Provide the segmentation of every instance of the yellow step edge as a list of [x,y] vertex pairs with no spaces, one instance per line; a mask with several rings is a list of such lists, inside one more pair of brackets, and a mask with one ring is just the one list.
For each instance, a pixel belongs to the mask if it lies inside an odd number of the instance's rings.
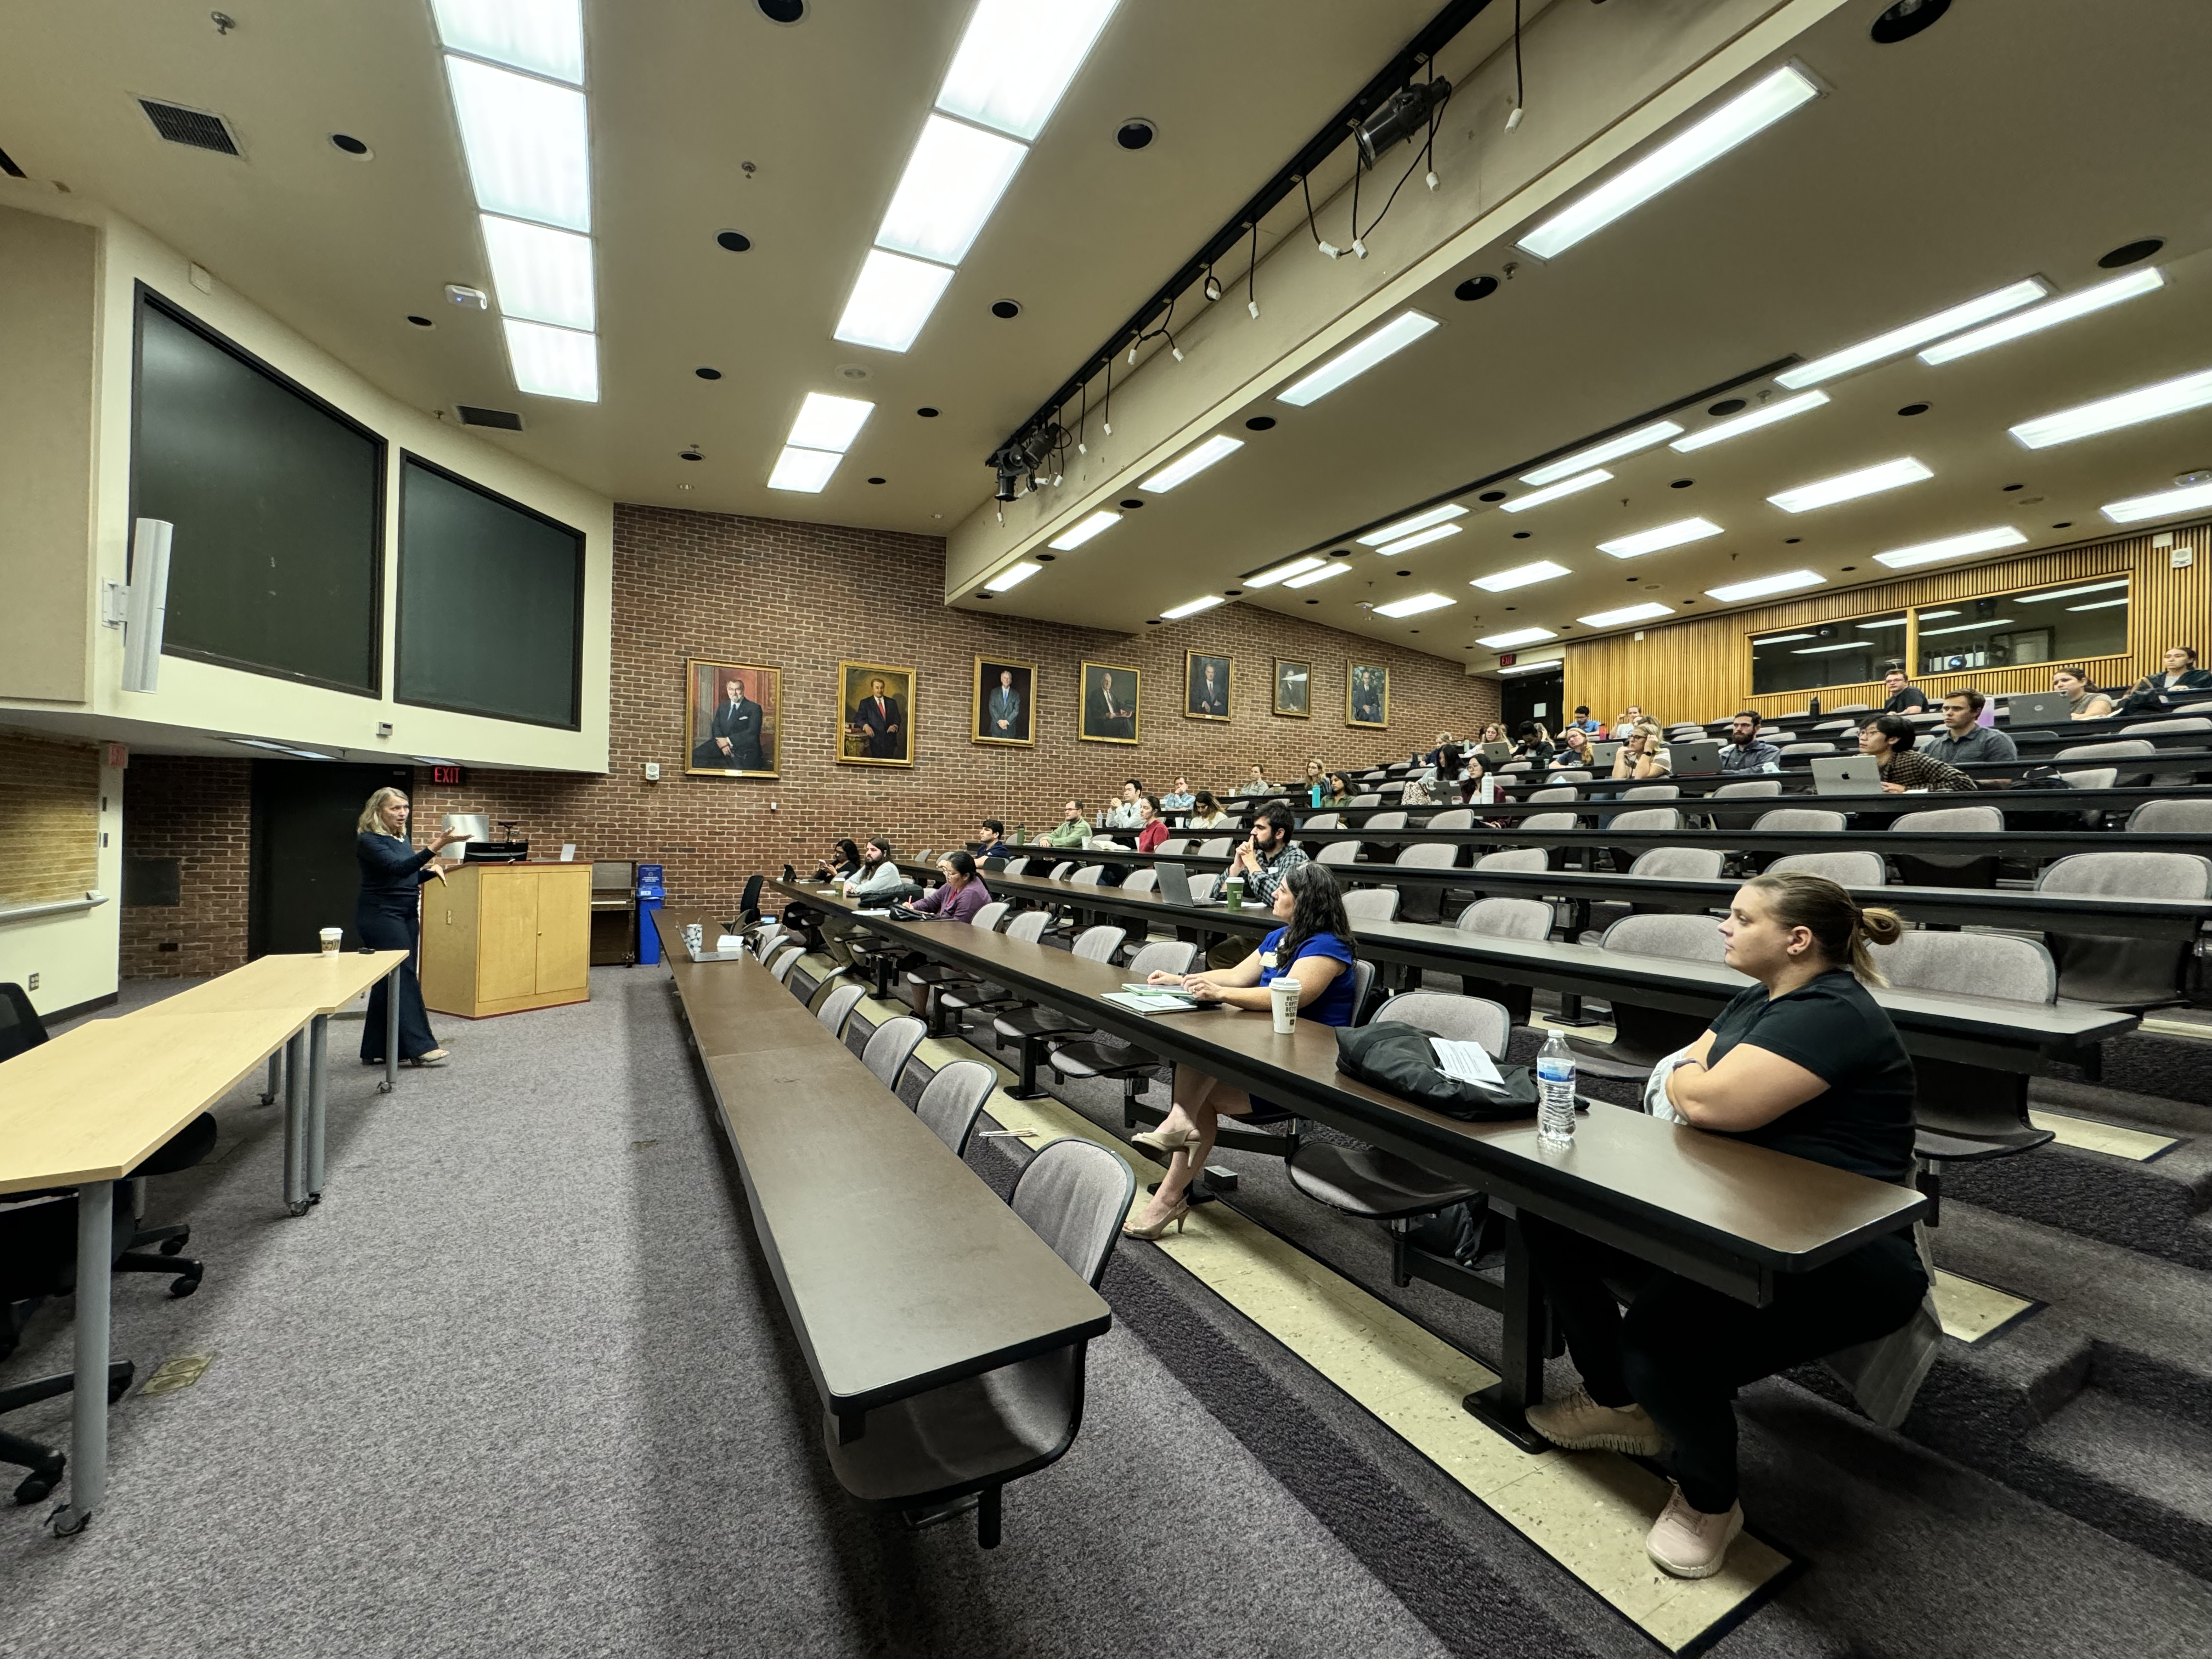
[[2029,1115],[2033,1127],[2052,1132],[2058,1144],[2136,1161],[2146,1161],[2177,1144],[2176,1139],[2046,1111],[2031,1110]]
[[2034,1305],[2033,1302],[1938,1267],[1933,1289],[1941,1325],[1945,1335],[1969,1344],[1980,1340]]

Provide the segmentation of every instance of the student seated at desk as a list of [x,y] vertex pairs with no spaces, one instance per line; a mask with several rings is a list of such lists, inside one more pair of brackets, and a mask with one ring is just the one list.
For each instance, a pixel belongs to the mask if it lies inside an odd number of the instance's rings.
[[1043,845],[1055,848],[1079,848],[1083,846],[1091,836],[1091,826],[1084,816],[1083,803],[1076,798],[1066,802],[1064,820],[1039,837]]
[[1273,793],[1273,787],[1265,780],[1263,766],[1255,762],[1251,768],[1248,780],[1239,785],[1235,793],[1239,796],[1262,796]]
[[1899,715],[1879,713],[1868,720],[1858,733],[1861,753],[1876,757],[1885,793],[1902,793],[1912,789],[1957,792],[1978,789],[1974,778],[1956,768],[1913,750],[1917,734],[1912,726]]
[[2177,690],[2212,689],[2212,673],[2197,666],[2198,653],[2193,647],[2176,646],[2165,650],[2161,673],[2140,679],[2115,708],[2115,714],[2126,714],[2172,709],[2169,694]]
[[1161,807],[1169,810],[1188,810],[1194,805],[1194,797],[1186,778],[1179,776],[1176,780],[1173,790],[1159,798]]
[[1570,725],[1562,733],[1551,761],[1553,769],[1581,769],[1589,770],[1595,775],[1596,763],[1589,732],[1581,726]]
[[965,850],[954,850],[939,858],[937,867],[944,880],[935,890],[911,902],[908,908],[918,914],[932,915],[948,921],[970,925],[975,915],[991,898],[978,872],[975,857]]
[[1186,828],[1194,830],[1208,830],[1220,829],[1231,822],[1210,790],[1200,789],[1195,793],[1192,807],[1186,821]]
[[1108,829],[1134,829],[1139,827],[1139,799],[1142,790],[1141,780],[1131,778],[1125,781],[1119,801],[1107,811],[1103,827]]
[[1002,820],[985,819],[981,822],[975,855],[977,859],[1006,858],[1012,855],[1012,850],[1004,840],[1005,828]]
[[2068,699],[2069,706],[2069,719],[2076,720],[2107,718],[2114,713],[2114,707],[2111,698],[2090,687],[2085,669],[2069,668],[2054,672],[2051,690]]
[[834,843],[831,854],[819,864],[814,878],[818,882],[841,882],[860,872],[862,860],[858,844],[850,838],[842,838]]
[[1148,793],[1139,795],[1139,830],[1135,849],[1142,853],[1153,853],[1169,836],[1169,826],[1162,815],[1158,797]]
[[[1329,867],[1306,862],[1295,866],[1274,889],[1271,911],[1281,925],[1264,938],[1259,948],[1233,967],[1182,975],[1155,972],[1152,983],[1175,983],[1198,1000],[1264,1012],[1270,1007],[1269,985],[1285,975],[1298,981],[1300,1018],[1334,1026],[1349,1025],[1356,1017],[1352,932]],[[1157,1241],[1172,1224],[1179,1232],[1190,1208],[1184,1193],[1212,1148],[1220,1115],[1262,1122],[1288,1117],[1288,1111],[1185,1064],[1175,1067],[1172,1111],[1157,1129],[1132,1136],[1133,1140],[1169,1158],[1168,1171],[1142,1216],[1122,1228],[1127,1236]]]
[[850,877],[843,878],[837,883],[848,897],[856,899],[888,898],[903,885],[905,880],[897,868],[891,843],[883,836],[875,836],[865,843],[860,868]]
[[1355,794],[1346,775],[1340,772],[1330,774],[1327,781],[1326,792],[1314,805],[1323,809],[1336,809],[1348,806]]
[[[1583,1382],[1572,1395],[1528,1408],[1528,1424],[1556,1445],[1656,1456],[1671,1442],[1675,1490],[1645,1541],[1650,1559],[1674,1577],[1701,1578],[1718,1571],[1741,1526],[1733,1395],[1753,1381],[1899,1330],[1919,1307],[1928,1283],[1910,1231],[1890,1233],[1809,1273],[1776,1274],[1774,1300],[1761,1309],[1642,1261],[1628,1253],[1524,1212],[1521,1222],[1532,1258]],[[1666,1102],[1682,1123],[1881,1180],[1909,1185],[1914,1163],[1914,1068],[1887,1015],[1865,988],[1882,981],[1866,946],[1894,942],[1902,925],[1891,911],[1860,908],[1840,885],[1807,872],[1756,876],[1740,888],[1721,927],[1728,964],[1759,982],[1737,994],[1662,1081]],[[1613,1285],[1634,1286],[1624,1315]]]
[[1615,754],[1611,776],[1616,780],[1644,781],[1671,777],[1671,756],[1656,723],[1646,721],[1635,726]]

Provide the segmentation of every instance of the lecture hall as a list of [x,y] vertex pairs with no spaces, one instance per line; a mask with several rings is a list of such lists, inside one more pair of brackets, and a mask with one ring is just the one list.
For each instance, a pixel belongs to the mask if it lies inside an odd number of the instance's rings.
[[0,0],[0,1649],[138,1654],[1626,1659],[2147,1658],[2212,1645],[2212,419],[2211,8],[2184,0]]

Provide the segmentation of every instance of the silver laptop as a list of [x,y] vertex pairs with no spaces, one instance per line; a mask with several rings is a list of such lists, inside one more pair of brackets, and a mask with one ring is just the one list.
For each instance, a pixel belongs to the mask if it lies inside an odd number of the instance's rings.
[[2055,692],[2012,696],[2006,703],[2007,725],[2011,727],[2060,724],[2070,720],[2072,711],[2069,699]]
[[1164,902],[1180,908],[1206,908],[1219,905],[1223,902],[1217,899],[1199,900],[1193,896],[1185,867],[1178,862],[1161,861],[1155,864],[1158,896]]
[[1479,750],[1486,769],[1494,769],[1510,761],[1513,754],[1511,744],[1504,742],[1486,742],[1479,745]]
[[1594,771],[1598,776],[1609,774],[1613,765],[1615,758],[1623,744],[1618,741],[1593,742],[1590,745]]
[[1698,739],[1671,745],[1672,770],[1676,776],[1696,776],[1717,774],[1719,770],[1723,744],[1716,740]]
[[1870,756],[1815,757],[1810,760],[1817,795],[1860,796],[1879,794],[1883,791],[1878,761]]

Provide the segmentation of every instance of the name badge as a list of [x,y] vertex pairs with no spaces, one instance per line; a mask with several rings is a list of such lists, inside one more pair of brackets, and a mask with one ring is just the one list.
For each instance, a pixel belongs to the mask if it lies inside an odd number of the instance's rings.
[[1260,957],[1261,965],[1264,970],[1273,970],[1277,966],[1277,954],[1272,951],[1264,953]]

